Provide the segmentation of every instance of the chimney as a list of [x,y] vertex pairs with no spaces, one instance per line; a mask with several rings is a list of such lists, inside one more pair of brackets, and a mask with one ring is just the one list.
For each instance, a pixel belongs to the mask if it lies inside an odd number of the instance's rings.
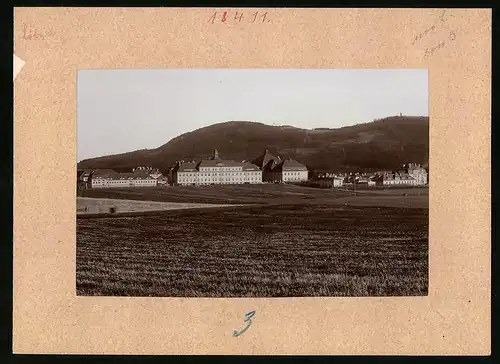
[[216,148],[214,151],[214,159],[218,159],[219,157],[218,151]]

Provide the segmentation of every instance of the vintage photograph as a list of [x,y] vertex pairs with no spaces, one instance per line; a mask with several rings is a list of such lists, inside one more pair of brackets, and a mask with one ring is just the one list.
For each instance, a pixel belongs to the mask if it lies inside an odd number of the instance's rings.
[[426,296],[428,292],[429,158],[428,69],[212,69],[161,69],[79,70],[77,78],[76,256],[76,289],[79,296],[198,297]]

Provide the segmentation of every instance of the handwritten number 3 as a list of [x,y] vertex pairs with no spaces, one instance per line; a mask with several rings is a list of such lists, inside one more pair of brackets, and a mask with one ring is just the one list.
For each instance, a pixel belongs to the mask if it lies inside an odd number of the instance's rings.
[[240,332],[236,331],[233,331],[233,337],[236,337],[240,335],[247,330],[250,326],[252,322],[251,319],[255,314],[256,312],[254,311],[248,312],[245,316],[244,322],[246,322],[248,323],[246,327],[242,330]]

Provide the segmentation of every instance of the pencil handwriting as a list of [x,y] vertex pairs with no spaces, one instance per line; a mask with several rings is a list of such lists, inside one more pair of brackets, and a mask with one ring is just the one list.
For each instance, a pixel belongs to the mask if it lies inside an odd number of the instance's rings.
[[447,20],[446,17],[446,10],[443,10],[439,17],[439,18],[441,22],[445,22]]
[[55,35],[54,31],[51,29],[47,31],[42,31],[38,30],[27,24],[23,24],[22,39],[27,40],[44,40],[49,38]]
[[424,37],[429,33],[432,31],[434,31],[436,27],[434,26],[436,25],[432,25],[432,26],[428,28],[414,37],[412,43],[412,45],[419,41],[420,40]]
[[[436,23],[428,27],[421,32],[416,35],[412,38],[412,45],[418,43],[432,33],[436,33],[444,27],[448,20],[448,17],[453,17],[453,15],[448,13],[445,9],[438,16]],[[428,58],[433,55],[439,50],[444,48],[447,44],[447,43],[455,41],[457,37],[455,31],[448,28],[446,35],[440,35],[441,39],[437,41],[434,45],[424,47],[424,57]]]
[[[424,51],[424,57],[428,57],[427,58],[433,55],[436,51],[445,47],[446,43],[445,41],[441,41],[436,45],[430,47],[426,47]],[[453,41],[456,39],[456,35],[453,31],[449,33],[448,37],[448,41]]]

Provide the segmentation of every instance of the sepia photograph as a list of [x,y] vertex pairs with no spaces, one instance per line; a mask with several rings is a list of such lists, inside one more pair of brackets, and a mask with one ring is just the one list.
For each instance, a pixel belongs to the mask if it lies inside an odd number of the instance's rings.
[[76,291],[79,296],[194,297],[338,297],[427,296],[429,277],[429,101],[428,69],[121,69],[79,70],[77,76],[76,259]]

